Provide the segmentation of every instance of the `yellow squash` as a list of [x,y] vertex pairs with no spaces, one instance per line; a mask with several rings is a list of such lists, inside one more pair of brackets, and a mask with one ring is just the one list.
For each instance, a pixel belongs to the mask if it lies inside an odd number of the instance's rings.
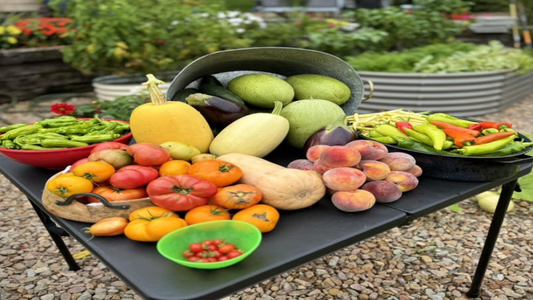
[[164,83],[156,78],[151,74],[147,74],[148,81],[142,84],[147,86],[151,97],[151,103],[143,104],[134,109],[130,117],[130,124],[132,135],[137,143],[145,142],[159,145],[165,142],[172,141],[181,142],[193,146],[202,152],[208,152],[209,146],[214,137],[210,126],[201,113],[188,104],[181,102],[167,101],[157,85]]

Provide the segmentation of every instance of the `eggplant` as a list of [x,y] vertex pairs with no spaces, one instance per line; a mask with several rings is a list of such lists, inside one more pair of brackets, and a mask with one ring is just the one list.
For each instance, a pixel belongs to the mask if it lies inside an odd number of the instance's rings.
[[199,111],[210,124],[225,126],[242,117],[249,114],[250,110],[244,105],[233,101],[218,97],[200,93],[190,94],[186,99],[187,103]]
[[304,151],[315,145],[344,145],[358,138],[358,136],[355,130],[350,127],[343,124],[331,124],[322,128],[309,137],[304,146]]

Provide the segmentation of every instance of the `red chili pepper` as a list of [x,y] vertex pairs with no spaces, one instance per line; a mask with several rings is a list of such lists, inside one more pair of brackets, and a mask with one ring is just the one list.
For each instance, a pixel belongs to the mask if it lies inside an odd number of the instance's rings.
[[403,132],[404,134],[408,135],[406,131],[405,133],[405,128],[413,130],[413,127],[411,123],[407,122],[396,122],[395,124],[397,128]]
[[454,144],[459,147],[467,146],[471,145],[476,142],[476,137],[462,130],[460,130],[453,128],[447,128],[443,129],[444,133],[452,138],[453,138]]
[[490,122],[484,121],[479,123],[482,128],[482,129],[493,128],[500,130],[506,128],[512,128],[512,124],[509,122]]
[[494,141],[498,140],[515,135],[517,133],[513,132],[499,132],[501,133],[496,133],[479,137],[475,140],[476,145],[485,144]]
[[481,132],[482,130],[482,128],[480,124],[471,124],[473,125],[469,125],[468,128],[469,129]]
[[446,129],[448,128],[460,130],[471,135],[475,137],[477,137],[481,135],[481,132],[479,131],[474,130],[462,127],[457,126],[449,123],[438,121],[428,121],[432,124],[442,129]]

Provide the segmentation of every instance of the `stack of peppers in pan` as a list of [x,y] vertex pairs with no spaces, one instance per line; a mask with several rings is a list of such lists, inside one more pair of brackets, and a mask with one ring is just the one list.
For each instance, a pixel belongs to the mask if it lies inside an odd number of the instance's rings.
[[520,152],[533,145],[533,142],[524,142],[509,122],[478,122],[461,119],[442,113],[436,113],[427,116],[427,122],[413,125],[409,121],[384,124],[377,125],[374,130],[368,134],[371,139],[387,144],[395,144],[402,148],[424,152],[448,155],[475,156],[504,156]]

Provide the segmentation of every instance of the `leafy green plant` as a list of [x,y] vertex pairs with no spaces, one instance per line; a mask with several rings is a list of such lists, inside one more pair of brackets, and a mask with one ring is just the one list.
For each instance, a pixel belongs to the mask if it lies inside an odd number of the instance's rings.
[[[157,73],[168,70],[177,70],[198,57],[215,51],[249,46],[252,41],[240,38],[238,27],[233,25],[228,18],[218,18],[219,12],[224,11],[223,2],[195,0],[95,0],[91,1],[79,0],[72,0],[67,3],[65,15],[74,20],[69,26],[70,32],[66,34],[72,39],[72,44],[63,48],[63,59],[81,72],[96,74]],[[52,0],[50,5],[60,12],[62,0]]]

